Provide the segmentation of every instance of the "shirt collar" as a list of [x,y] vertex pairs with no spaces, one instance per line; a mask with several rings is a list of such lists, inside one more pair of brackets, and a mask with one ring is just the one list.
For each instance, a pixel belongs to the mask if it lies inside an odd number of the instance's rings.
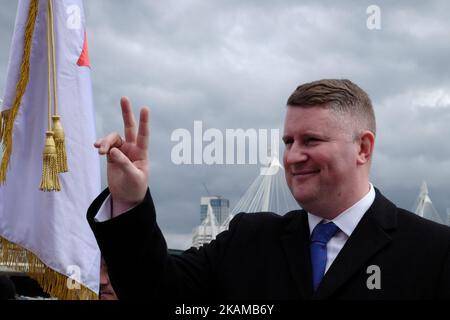
[[344,211],[332,220],[327,220],[315,215],[308,213],[308,220],[310,232],[310,235],[315,228],[323,219],[326,223],[331,221],[336,224],[337,227],[349,237],[352,233],[361,219],[365,213],[370,207],[374,201],[375,197],[375,191],[373,185],[369,182],[370,189],[368,193],[362,198],[357,202],[349,208]]

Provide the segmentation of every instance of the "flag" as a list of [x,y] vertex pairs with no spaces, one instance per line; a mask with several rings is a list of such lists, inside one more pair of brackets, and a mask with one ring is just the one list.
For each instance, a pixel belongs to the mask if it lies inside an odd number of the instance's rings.
[[[0,140],[3,150],[0,172],[0,240],[1,248],[0,263],[17,270],[26,272],[39,283],[46,293],[61,299],[96,299],[99,287],[100,252],[85,217],[88,206],[100,191],[100,159],[92,145],[95,140],[94,113],[84,11],[82,0],[19,0],[8,68],[3,102],[0,108]],[[64,156],[67,162],[67,168],[54,171],[47,161],[47,151],[58,149],[58,129],[63,137]],[[51,187],[43,186],[43,181],[48,177],[49,169],[56,183]],[[64,131],[54,123],[55,114]],[[54,139],[49,139],[48,130],[53,130]]]

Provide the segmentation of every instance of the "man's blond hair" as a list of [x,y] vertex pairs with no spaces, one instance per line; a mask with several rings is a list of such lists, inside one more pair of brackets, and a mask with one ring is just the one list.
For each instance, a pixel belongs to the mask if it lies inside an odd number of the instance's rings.
[[375,116],[371,101],[367,93],[358,86],[349,80],[345,79],[324,79],[303,84],[296,88],[287,101],[287,106],[298,107],[302,107],[306,108],[314,106],[319,106],[324,108],[333,110],[339,114],[346,116],[351,115],[356,130],[370,130],[375,136],[376,132],[376,123]]

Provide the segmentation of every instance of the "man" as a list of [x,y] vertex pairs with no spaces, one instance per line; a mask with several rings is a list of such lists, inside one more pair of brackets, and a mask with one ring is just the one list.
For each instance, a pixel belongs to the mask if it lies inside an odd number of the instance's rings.
[[[142,297],[162,299],[328,299],[421,299],[450,298],[450,228],[423,219],[394,205],[369,183],[369,172],[376,136],[375,118],[370,99],[364,91],[349,80],[321,80],[299,86],[288,99],[283,140],[285,144],[284,162],[286,178],[292,194],[303,209],[280,216],[272,213],[238,214],[231,222],[228,230],[218,235],[216,240],[198,250],[191,248],[179,256],[169,256],[163,235],[157,225],[154,206],[147,184],[149,162],[147,157],[148,131],[148,108],[141,109],[138,133],[127,98],[121,100],[125,131],[125,142],[116,132],[97,141],[94,146],[108,158],[108,188],[95,200],[88,211],[88,219],[109,267],[112,284],[121,300]],[[112,212],[112,219],[101,218],[104,213]],[[141,272],[133,272],[137,268],[146,272],[143,278]]]
[[109,278],[108,269],[106,263],[102,257],[101,261],[100,278],[100,300],[118,300],[117,296],[112,286]]

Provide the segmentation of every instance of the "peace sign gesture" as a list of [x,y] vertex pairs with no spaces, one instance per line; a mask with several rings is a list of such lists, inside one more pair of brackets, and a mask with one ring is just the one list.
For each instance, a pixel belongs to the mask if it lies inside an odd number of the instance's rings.
[[144,198],[147,190],[149,170],[148,150],[149,136],[149,109],[146,107],[141,108],[140,112],[139,127],[137,129],[130,102],[127,97],[121,97],[121,105],[125,136],[125,142],[117,132],[113,132],[105,137],[99,139],[93,144],[101,155],[107,155],[107,174],[108,186],[111,193],[113,206],[113,217],[140,203]]

